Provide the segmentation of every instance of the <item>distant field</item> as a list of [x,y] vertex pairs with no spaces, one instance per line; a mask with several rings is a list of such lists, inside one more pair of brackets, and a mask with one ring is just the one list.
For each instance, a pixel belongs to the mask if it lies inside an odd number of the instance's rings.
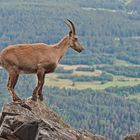
[[[112,87],[120,87],[135,86],[139,84],[140,84],[140,78],[136,78],[121,76],[117,76],[113,75],[113,81],[108,81],[104,82],[100,81],[82,81],[84,82],[79,81],[75,82],[70,79],[66,78],[67,79],[63,78],[65,79],[58,78],[58,76],[63,75],[65,74],[63,73],[59,72],[61,73],[54,73],[46,75],[46,78],[45,82],[47,86],[52,87],[68,88],[77,89],[88,89],[86,88],[96,89],[98,90],[107,88]],[[90,66],[84,65],[70,65],[72,66],[66,65],[59,65],[59,67],[63,67],[66,70],[73,70],[72,74],[67,74],[65,75],[80,76],[97,76],[97,77],[101,75],[102,73],[102,71],[98,70],[94,69],[96,70],[92,72],[88,71],[77,71],[76,69],[79,67],[86,68]]]
[[98,90],[107,88],[112,87],[121,87],[134,86],[140,84],[140,80],[138,81],[136,81],[132,83],[132,81],[127,81],[125,82],[121,81],[123,82],[118,81],[108,82],[104,84],[103,84],[100,82],[77,82],[73,83],[71,80],[59,79],[56,78],[55,80],[50,78],[49,79],[49,75],[46,80],[46,82],[47,86],[56,87],[64,88],[81,89],[88,89],[86,88],[96,89]]

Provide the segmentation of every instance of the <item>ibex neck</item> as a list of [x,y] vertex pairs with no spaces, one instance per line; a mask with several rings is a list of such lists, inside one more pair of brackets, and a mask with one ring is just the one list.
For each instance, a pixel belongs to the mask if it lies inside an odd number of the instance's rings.
[[57,50],[58,61],[63,57],[67,50],[69,46],[69,36],[66,36],[59,42],[58,43],[56,46]]
[[67,47],[68,47],[69,40],[69,36],[65,36],[63,39],[58,42],[57,47],[57,48],[61,49]]

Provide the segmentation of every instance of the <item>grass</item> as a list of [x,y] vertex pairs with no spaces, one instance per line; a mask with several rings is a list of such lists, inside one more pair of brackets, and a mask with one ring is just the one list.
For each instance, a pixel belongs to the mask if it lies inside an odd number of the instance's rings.
[[[114,76],[113,74],[113,81],[109,82],[103,83],[99,81],[87,82],[74,82],[69,79],[59,79],[58,76],[63,74],[54,73],[46,75],[46,78],[45,82],[47,86],[54,87],[66,88],[79,89],[85,89],[89,88],[97,90],[100,90],[111,87],[120,87],[135,86],[139,84],[140,84],[140,78],[134,78],[122,76]],[[65,68],[63,69],[72,70],[74,71],[72,75],[79,76],[83,76],[81,75],[88,76],[100,76],[102,72],[103,71],[96,70],[93,72],[80,71],[76,71],[76,68],[80,66],[81,67],[90,67],[86,65],[71,65],[73,66],[65,65],[60,65],[58,66]]]
[[90,67],[87,65],[65,65],[59,64],[60,67],[64,67],[64,69],[69,70],[75,70],[79,67]]
[[55,78],[53,79],[48,76],[49,77],[46,77],[45,81],[46,85],[50,87],[54,87],[67,88],[72,88],[72,83],[74,83],[70,80],[66,79],[61,79]]
[[118,76],[114,75],[113,77],[114,81],[121,81],[125,82],[128,81],[135,82],[140,81],[140,78],[136,78],[123,76]]
[[133,83],[130,81],[125,81],[127,82],[121,81],[123,82],[119,81],[116,81],[108,82],[104,84],[101,84],[101,82],[96,82],[98,81],[92,82],[73,82],[70,80],[64,79],[60,79],[52,80],[48,78],[46,81],[47,86],[54,87],[66,88],[79,89],[85,89],[89,88],[97,90],[100,90],[111,87],[121,87],[134,86],[140,84],[140,81],[134,81]]
[[73,75],[78,76],[83,76],[81,75],[86,76],[100,76],[102,73],[102,71],[98,70],[93,71],[95,72],[83,71],[74,71]]
[[124,81],[126,82],[122,81],[116,81],[108,82],[102,86],[105,88],[119,86],[117,87],[121,87],[134,86],[140,84],[140,80],[138,81],[132,81],[134,82],[130,81]]
[[69,80],[65,80],[63,79],[61,80],[60,80],[56,82],[52,81],[53,82],[48,82],[49,87],[50,86],[54,86],[55,85],[57,87],[63,88],[63,87],[67,88],[78,89],[85,89],[89,88],[97,90],[100,90],[111,87],[117,87],[115,86],[120,87],[134,86],[140,84],[140,80],[139,82],[130,83],[132,82],[113,82],[115,81],[111,82],[108,82],[104,84],[101,84],[101,82],[95,82],[97,81],[93,82],[77,82],[73,83],[73,82]]

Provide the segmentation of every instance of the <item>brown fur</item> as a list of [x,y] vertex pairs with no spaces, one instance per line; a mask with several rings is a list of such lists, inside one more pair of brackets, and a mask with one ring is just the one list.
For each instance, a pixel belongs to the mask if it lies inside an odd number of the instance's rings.
[[83,49],[79,42],[75,33],[75,28],[73,23],[68,20],[69,23],[67,23],[70,29],[70,33],[64,37],[61,41],[56,44],[52,45],[42,44],[44,43],[32,44],[23,44],[11,45],[6,48],[1,52],[0,57],[0,62],[2,66],[3,67],[7,70],[9,74],[9,78],[7,86],[10,93],[13,98],[13,102],[21,99],[15,94],[14,88],[18,79],[19,74],[25,74],[36,73],[38,78],[38,83],[35,89],[34,88],[32,99],[35,100],[37,99],[37,95],[39,95],[41,101],[42,99],[43,101],[42,89],[44,82],[45,74],[48,73],[54,72],[55,69],[60,60],[64,55],[68,48],[70,47],[74,49],[80,53]]

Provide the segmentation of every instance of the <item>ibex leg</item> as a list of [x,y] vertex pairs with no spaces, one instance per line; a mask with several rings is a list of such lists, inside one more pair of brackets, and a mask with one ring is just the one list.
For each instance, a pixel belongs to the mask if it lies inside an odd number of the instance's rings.
[[45,75],[45,71],[44,68],[39,68],[41,69],[38,69],[37,73],[38,83],[36,87],[33,92],[32,99],[32,100],[36,101],[37,99],[38,94],[41,101],[42,99],[43,101],[42,89],[44,82]]
[[9,77],[7,87],[9,92],[12,97],[14,102],[17,101],[21,101],[21,100],[16,94],[14,90],[14,88],[17,82],[18,78],[18,74],[15,73],[17,72],[11,72],[10,74],[9,72]]

